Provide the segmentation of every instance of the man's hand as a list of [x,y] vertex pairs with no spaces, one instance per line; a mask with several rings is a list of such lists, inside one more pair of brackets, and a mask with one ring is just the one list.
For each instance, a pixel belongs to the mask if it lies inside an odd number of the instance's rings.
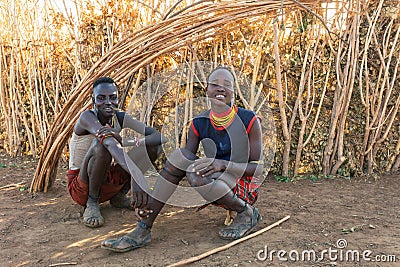
[[200,159],[196,159],[194,163],[189,166],[188,171],[193,172],[194,172],[198,175],[205,177],[217,172],[221,172],[225,170],[227,165],[227,161],[218,159],[206,158],[202,158]]
[[103,126],[97,131],[96,136],[98,138],[103,138],[107,136],[113,136],[118,142],[122,144],[122,138],[119,133],[118,133],[116,129],[112,128],[110,125],[106,124],[106,126]]

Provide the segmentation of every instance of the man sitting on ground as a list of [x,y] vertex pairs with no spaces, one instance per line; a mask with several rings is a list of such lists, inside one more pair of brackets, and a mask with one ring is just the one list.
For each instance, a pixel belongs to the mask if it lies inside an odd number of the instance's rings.
[[[141,188],[145,182],[141,183],[144,179],[143,173],[147,170],[158,156],[161,149],[161,145],[165,140],[158,131],[133,118],[130,114],[118,111],[118,89],[116,83],[110,77],[101,77],[94,82],[92,98],[94,109],[84,111],[76,122],[70,144],[70,152],[69,169],[67,173],[68,181],[68,189],[74,201],[85,208],[83,216],[83,224],[89,227],[101,227],[104,223],[104,219],[101,214],[99,204],[109,200],[112,206],[120,208],[145,208],[148,204],[148,195]],[[129,156],[123,151],[122,140],[119,132],[124,128],[129,128],[146,137],[140,139],[136,137],[130,140],[129,145],[136,147],[129,152]],[[131,188],[132,202],[125,195]]]

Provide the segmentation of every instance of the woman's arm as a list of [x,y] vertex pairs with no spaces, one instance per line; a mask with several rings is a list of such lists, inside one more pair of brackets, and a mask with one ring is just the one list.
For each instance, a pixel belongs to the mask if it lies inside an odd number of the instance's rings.
[[193,128],[192,130],[193,125],[192,124],[189,128],[187,140],[185,148],[187,150],[194,154],[196,154],[199,146],[200,140],[198,136],[194,133]]
[[248,135],[250,149],[249,154],[249,163],[241,163],[230,161],[218,159],[205,158],[199,159],[193,164],[193,169],[198,175],[207,176],[211,175],[213,173],[226,171],[236,177],[251,176],[259,176],[262,174],[263,164],[261,160],[262,158],[262,137],[261,126],[258,118],[254,123]]
[[248,134],[250,150],[249,153],[249,163],[239,163],[231,161],[226,161],[224,165],[224,170],[235,175],[235,177],[252,176],[261,176],[263,167],[262,158],[262,134],[260,120],[256,119]]

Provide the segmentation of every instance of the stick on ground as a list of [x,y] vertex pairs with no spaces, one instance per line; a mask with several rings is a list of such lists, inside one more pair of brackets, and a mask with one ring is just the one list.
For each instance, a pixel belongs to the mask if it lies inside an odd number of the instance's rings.
[[57,263],[49,265],[48,267],[53,267],[64,266],[73,265],[77,265],[77,262],[64,262],[62,263]]
[[223,246],[216,248],[204,253],[197,256],[192,257],[178,262],[170,265],[167,266],[169,267],[176,267],[185,265],[199,260],[219,252],[227,249],[237,244],[252,238],[261,234],[271,229],[276,226],[277,226],[290,218],[290,216],[288,215],[282,219],[260,230],[242,238],[236,240]]
[[14,183],[6,185],[0,187],[0,191],[2,189],[6,189],[14,187],[22,187],[24,183],[25,182],[20,182],[18,183]]

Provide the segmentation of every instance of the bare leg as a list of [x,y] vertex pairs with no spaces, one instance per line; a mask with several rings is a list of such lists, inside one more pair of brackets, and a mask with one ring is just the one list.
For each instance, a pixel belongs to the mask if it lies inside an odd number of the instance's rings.
[[242,237],[249,233],[256,225],[262,219],[256,208],[249,205],[241,199],[235,196],[231,189],[234,178],[226,174],[216,173],[208,177],[201,177],[192,172],[188,172],[186,176],[192,186],[208,201],[225,206],[230,210],[236,211],[237,215],[232,224],[219,232],[219,236],[224,239],[237,239]]
[[80,177],[83,181],[89,185],[88,199],[87,201],[85,210],[83,215],[84,219],[84,224],[89,227],[98,227],[104,224],[104,219],[100,213],[99,204],[98,200],[99,200],[101,186],[104,184],[107,178],[106,173],[110,165],[111,161],[111,156],[107,150],[96,140],[94,140],[84,159],[83,165],[80,171]]
[[[194,160],[197,157],[185,150],[175,150],[170,157],[173,161],[178,162],[180,161],[184,163],[175,165],[168,161],[163,169],[160,173],[160,177],[156,183],[149,209],[154,211],[146,218],[140,220],[137,227],[128,234],[116,240],[105,240],[102,244],[102,248],[119,252],[125,252],[136,248],[148,243],[151,235],[150,230],[156,218],[163,207],[164,207],[165,203],[173,193],[179,183],[185,175],[185,170],[184,165],[189,165],[190,163],[186,161],[186,158]],[[179,168],[175,166],[179,165]],[[179,158],[183,156],[184,158]]]
[[[208,177],[202,177],[192,172],[187,172],[186,176],[191,186],[195,188],[198,193],[205,199],[210,202],[224,206],[239,213],[244,211],[246,208],[246,203],[241,199],[236,197],[233,192],[231,188],[235,185],[235,179],[227,174],[215,173]],[[222,178],[219,176],[225,176]]]
[[[130,150],[127,154],[138,167],[144,174],[154,163],[160,154],[161,150],[161,145],[157,146],[145,146],[137,148]],[[124,173],[124,179],[127,179],[129,182],[124,185],[120,192],[110,199],[110,203],[113,207],[122,208],[126,208],[131,209],[131,204],[130,206],[131,201],[126,195],[130,189],[130,181],[131,179],[130,174],[123,170],[120,171]]]

